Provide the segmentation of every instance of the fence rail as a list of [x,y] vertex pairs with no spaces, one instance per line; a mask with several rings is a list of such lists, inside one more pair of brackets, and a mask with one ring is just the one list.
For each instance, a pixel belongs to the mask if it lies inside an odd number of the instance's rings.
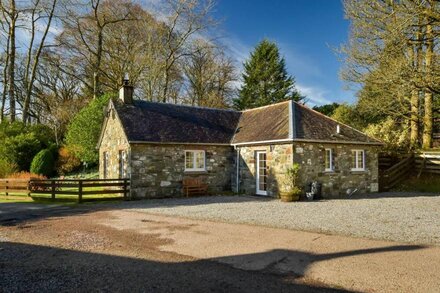
[[0,193],[4,193],[7,195],[10,193],[25,193],[29,195],[36,194],[46,194],[50,195],[52,199],[56,199],[56,195],[77,195],[80,203],[83,201],[83,196],[93,195],[114,194],[122,194],[123,198],[126,199],[129,193],[130,181],[127,177],[123,179],[49,179],[45,180],[39,179],[0,179]]
[[390,168],[383,171],[380,177],[380,188],[382,191],[386,191],[390,189],[399,183],[404,180],[414,167],[414,155],[409,155],[408,157],[398,163],[394,165]]
[[25,179],[0,179],[0,193],[4,193],[7,195],[10,193],[24,193],[28,195],[30,195],[29,184],[29,180]]
[[440,174],[440,152],[424,152],[422,153],[416,154],[415,159],[415,164],[416,170],[420,173],[429,173]]

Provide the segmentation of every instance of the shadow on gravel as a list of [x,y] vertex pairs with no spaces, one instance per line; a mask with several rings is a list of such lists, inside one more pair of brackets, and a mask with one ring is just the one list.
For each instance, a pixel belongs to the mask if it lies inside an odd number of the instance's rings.
[[[238,269],[212,261],[204,260],[177,262],[155,261],[119,256],[76,251],[43,246],[6,242],[0,242],[0,287],[6,292],[25,292],[29,291],[38,292],[80,291],[85,292],[91,291],[126,292],[349,292],[341,290],[329,288],[321,284],[301,284],[295,281],[296,276],[290,274],[278,275]],[[266,257],[262,254],[228,257],[240,259]],[[284,251],[274,251],[267,254],[276,253],[297,257],[298,252]]]
[[263,253],[249,254],[236,256],[220,257],[215,259],[215,260],[232,265],[237,268],[248,270],[264,270],[270,273],[281,273],[291,275],[298,277],[303,277],[310,266],[314,263],[333,259],[360,255],[393,252],[412,251],[426,248],[425,246],[413,245],[395,245],[397,246],[382,247],[347,251],[334,253],[318,254],[314,254],[301,251],[283,250],[273,250]]

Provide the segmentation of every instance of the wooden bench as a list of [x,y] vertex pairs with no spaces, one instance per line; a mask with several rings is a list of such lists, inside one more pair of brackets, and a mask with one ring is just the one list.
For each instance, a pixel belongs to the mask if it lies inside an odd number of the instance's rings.
[[203,195],[207,194],[208,185],[203,183],[201,179],[199,178],[184,178],[182,184],[183,182],[183,192],[187,198],[188,196],[194,194]]

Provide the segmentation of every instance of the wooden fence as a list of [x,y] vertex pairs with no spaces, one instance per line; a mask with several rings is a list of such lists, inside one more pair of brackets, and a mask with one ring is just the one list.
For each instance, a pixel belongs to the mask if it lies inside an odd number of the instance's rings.
[[381,191],[386,191],[390,189],[396,185],[404,180],[414,168],[414,155],[409,155],[408,157],[402,160],[398,163],[387,169],[381,172],[380,177],[380,181],[379,183]]
[[9,193],[20,193],[30,195],[29,184],[29,180],[25,179],[0,179],[0,193],[4,193],[9,196]]
[[7,193],[25,193],[29,195],[38,194],[43,194],[50,195],[51,199],[55,199],[57,195],[73,195],[78,196],[78,202],[81,203],[86,196],[91,195],[121,194],[124,199],[128,198],[130,184],[130,180],[126,178],[124,179],[49,179],[45,180],[37,179],[26,180],[18,179],[0,179],[0,192]]
[[415,157],[415,166],[418,173],[427,173],[440,174],[440,152],[421,152],[423,153],[416,154]]

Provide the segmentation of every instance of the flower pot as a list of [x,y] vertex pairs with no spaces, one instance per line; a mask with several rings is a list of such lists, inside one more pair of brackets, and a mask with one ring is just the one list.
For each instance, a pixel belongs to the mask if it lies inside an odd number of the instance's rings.
[[299,199],[299,194],[295,192],[289,191],[291,192],[280,192],[280,198],[282,202],[287,202],[298,201]]

